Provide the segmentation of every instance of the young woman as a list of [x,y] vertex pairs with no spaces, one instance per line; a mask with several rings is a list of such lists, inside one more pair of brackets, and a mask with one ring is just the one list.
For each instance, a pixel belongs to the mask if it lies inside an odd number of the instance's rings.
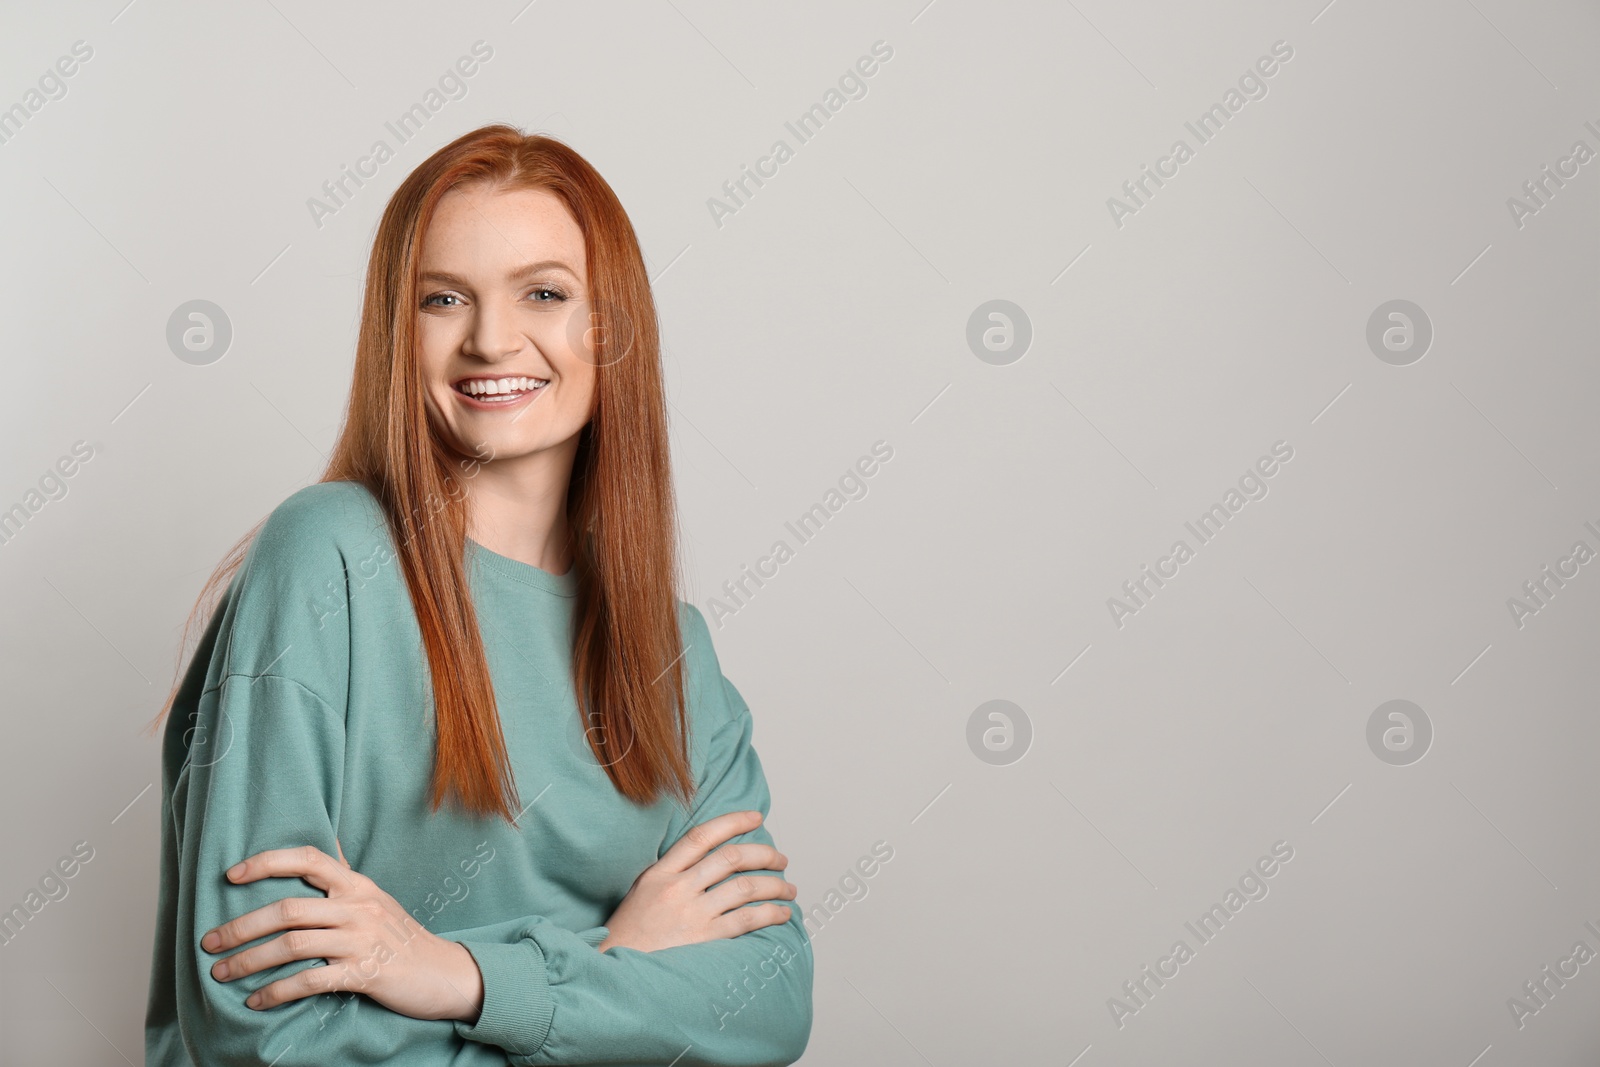
[[497,124],[468,133],[424,162],[393,195],[375,235],[346,422],[322,480],[291,495],[229,553],[200,598],[228,583],[165,714],[159,913],[146,1024],[148,1065],[790,1064],[802,1054],[811,1026],[812,955],[781,855],[761,822],[771,803],[744,700],[721,672],[702,613],[677,597],[676,533],[656,320],[637,237],[611,188],[585,160],[560,142]]

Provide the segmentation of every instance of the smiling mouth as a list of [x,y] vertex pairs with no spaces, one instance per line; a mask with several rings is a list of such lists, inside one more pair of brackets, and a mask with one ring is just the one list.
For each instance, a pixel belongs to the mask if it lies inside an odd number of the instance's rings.
[[474,403],[489,406],[509,405],[538,394],[549,384],[548,380],[522,376],[498,378],[467,378],[453,384],[454,390]]

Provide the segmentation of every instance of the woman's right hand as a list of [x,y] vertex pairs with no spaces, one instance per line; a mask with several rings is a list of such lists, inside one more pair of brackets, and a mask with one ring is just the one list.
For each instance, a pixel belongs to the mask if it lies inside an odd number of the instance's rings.
[[[763,820],[758,810],[727,813],[691,828],[658,861],[642,872],[606,924],[608,936],[597,948],[603,952],[615,946],[647,951],[737,936],[756,929],[785,922],[791,917],[790,907],[772,901],[795,899],[798,887],[773,875],[728,877],[736,871],[783,870],[788,858],[769,845],[749,842],[718,848],[724,841],[757,828]],[[741,906],[755,900],[768,901],[752,907]]]

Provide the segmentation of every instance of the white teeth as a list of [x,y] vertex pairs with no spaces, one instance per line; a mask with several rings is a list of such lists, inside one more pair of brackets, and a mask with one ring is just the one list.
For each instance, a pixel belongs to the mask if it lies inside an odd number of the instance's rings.
[[523,376],[497,379],[472,379],[458,384],[457,389],[465,394],[475,396],[493,396],[525,393],[547,385],[547,380]]

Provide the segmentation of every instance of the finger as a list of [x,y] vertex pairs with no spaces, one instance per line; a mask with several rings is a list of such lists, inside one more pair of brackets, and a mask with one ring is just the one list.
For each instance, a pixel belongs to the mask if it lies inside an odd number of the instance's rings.
[[745,842],[740,844],[726,845],[695,864],[690,874],[697,888],[706,889],[736,872],[742,871],[783,870],[788,864],[788,858],[773,846],[758,842]]
[[211,975],[219,981],[229,981],[298,960],[339,959],[351,954],[356,942],[346,929],[322,929],[292,930],[262,945],[253,947],[219,961],[212,968]]
[[759,811],[739,811],[721,815],[692,827],[664,854],[655,866],[672,873],[678,873],[688,869],[717,847],[733,837],[752,831],[761,824],[762,816]]
[[769,902],[745,907],[736,907],[710,923],[718,938],[733,938],[754,930],[781,924],[788,921],[792,914],[790,906]]
[[287,897],[225,922],[202,937],[200,946],[208,952],[223,952],[278,931],[299,928],[329,927],[339,924],[346,914],[344,905],[327,897]]
[[781,902],[795,899],[798,894],[797,886],[776,876],[760,876],[740,875],[706,891],[707,902],[717,916],[729,910],[754,901],[772,901]]
[[312,966],[288,977],[270,983],[249,996],[245,1001],[246,1005],[256,1010],[266,1010],[278,1005],[307,997],[348,988],[344,969],[331,966]]
[[342,852],[342,846],[336,837],[336,847],[338,850],[339,859],[346,867],[350,866],[349,862],[344,856]]
[[301,877],[315,887],[328,893],[335,885],[346,886],[351,884],[352,871],[321,850],[310,845],[300,847],[263,851],[245,859],[227,872],[226,877],[235,884],[242,884],[268,877]]

